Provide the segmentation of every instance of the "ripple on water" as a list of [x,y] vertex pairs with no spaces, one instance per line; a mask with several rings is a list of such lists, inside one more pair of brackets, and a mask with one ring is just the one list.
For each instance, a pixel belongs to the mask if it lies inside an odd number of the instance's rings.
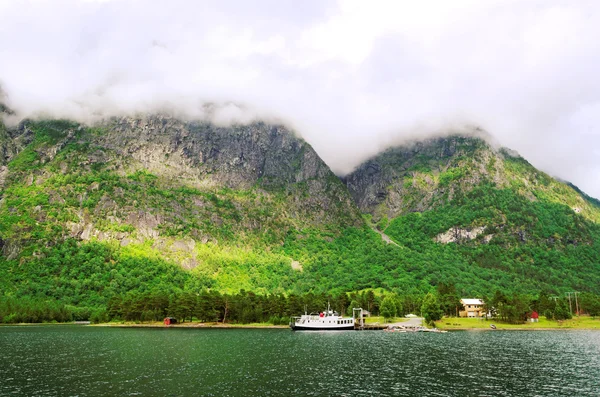
[[173,395],[238,396],[254,395],[275,396],[285,395],[322,396],[409,396],[418,395],[441,396],[598,396],[600,388],[600,332],[588,331],[520,332],[458,332],[445,334],[362,332],[315,333],[280,330],[120,329],[88,327],[0,327],[0,351],[4,352],[0,366],[0,395],[28,395],[45,396],[68,395],[89,396],[112,395]]

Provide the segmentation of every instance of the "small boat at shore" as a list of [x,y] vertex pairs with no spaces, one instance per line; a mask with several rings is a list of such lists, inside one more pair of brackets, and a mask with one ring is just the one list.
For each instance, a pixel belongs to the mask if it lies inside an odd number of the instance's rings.
[[325,312],[307,314],[297,317],[292,317],[290,324],[291,329],[295,331],[325,331],[330,330],[334,331],[347,330],[355,330],[355,323],[354,319],[341,316],[338,313],[331,310],[328,304],[328,308]]

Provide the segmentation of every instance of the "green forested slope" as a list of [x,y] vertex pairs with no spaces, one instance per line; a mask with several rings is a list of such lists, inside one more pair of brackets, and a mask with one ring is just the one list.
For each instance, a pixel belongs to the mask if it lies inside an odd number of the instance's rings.
[[[597,201],[581,193],[577,188],[552,178],[536,169],[519,156],[506,149],[495,150],[482,139],[474,137],[451,136],[391,149],[368,161],[345,179],[355,200],[379,228],[401,245],[437,264],[426,277],[433,284],[452,282],[483,296],[494,288],[525,292],[540,288],[556,291],[569,289],[598,291],[600,276],[600,207]],[[467,277],[466,271],[476,274]]]
[[[362,225],[362,220],[341,183],[321,161],[310,147],[286,131],[277,131],[270,126],[259,124],[240,131],[219,129],[208,125],[171,125],[171,131],[145,132],[135,128],[124,130],[121,124],[111,124],[92,129],[64,121],[26,122],[20,127],[21,136],[29,133],[28,143],[7,164],[0,208],[0,228],[5,264],[14,272],[23,272],[24,264],[37,263],[57,255],[58,271],[78,263],[67,265],[61,251],[63,245],[76,241],[78,247],[105,247],[121,259],[124,255],[140,261],[166,261],[192,274],[206,286],[225,291],[245,288],[265,292],[286,291],[292,288],[292,258],[272,251],[284,241],[290,231],[306,227],[335,236],[346,227]],[[222,154],[235,145],[236,132],[243,148],[266,139],[264,152],[252,164],[226,169],[236,162],[242,162],[240,153]],[[202,139],[216,140],[200,163],[196,157],[199,151],[186,156],[180,154]],[[281,162],[268,169],[269,157],[282,157]],[[159,146],[161,139],[182,141],[178,143]],[[150,119],[149,125],[165,126],[161,119]],[[186,137],[171,137],[186,127]],[[126,135],[139,135],[137,141]],[[257,156],[251,150],[245,157]],[[264,168],[257,172],[256,164]]]
[[[237,292],[288,297],[310,293],[340,296],[345,292],[379,288],[406,296],[421,296],[441,284],[454,285],[460,295],[487,296],[497,289],[509,292],[533,293],[542,289],[555,293],[574,290],[600,293],[598,206],[594,200],[540,172],[519,157],[493,150],[481,140],[458,137],[390,150],[360,167],[342,183],[317,156],[310,146],[282,127],[262,123],[224,128],[205,123],[187,123],[163,116],[113,119],[91,128],[67,121],[28,121],[0,131],[1,166],[0,235],[0,295],[7,305],[26,302],[30,307],[50,307],[59,313],[64,304],[87,315],[107,309],[123,310],[116,302],[143,302],[153,296],[163,309],[142,309],[164,316],[170,298]],[[387,244],[371,227],[373,223],[397,244]],[[287,302],[295,310],[303,304]]]

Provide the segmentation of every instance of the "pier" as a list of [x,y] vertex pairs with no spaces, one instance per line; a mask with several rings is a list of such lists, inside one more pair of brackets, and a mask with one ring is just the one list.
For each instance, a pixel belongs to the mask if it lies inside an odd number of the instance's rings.
[[366,324],[361,325],[360,322],[355,322],[355,326],[354,329],[359,331],[376,330],[383,330],[387,328],[387,325],[378,323]]
[[354,329],[359,331],[370,330],[383,330],[388,327],[386,324],[376,323],[366,324],[364,314],[365,311],[361,308],[353,308]]

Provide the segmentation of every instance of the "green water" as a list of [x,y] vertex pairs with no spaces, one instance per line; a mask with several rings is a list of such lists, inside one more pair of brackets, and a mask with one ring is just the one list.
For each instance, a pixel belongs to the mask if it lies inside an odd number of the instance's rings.
[[444,334],[364,332],[292,332],[288,330],[156,329],[123,329],[75,326],[0,327],[0,396],[294,396],[600,396],[600,332],[588,331],[517,332],[513,331],[477,332],[457,332]]

